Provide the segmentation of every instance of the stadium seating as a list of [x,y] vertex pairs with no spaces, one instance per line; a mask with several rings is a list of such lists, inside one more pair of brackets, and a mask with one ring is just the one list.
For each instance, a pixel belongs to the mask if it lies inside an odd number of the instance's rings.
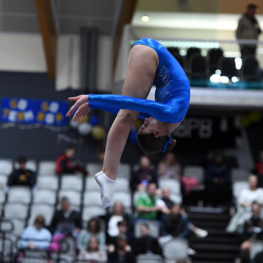
[[172,194],[179,194],[181,193],[180,188],[180,182],[176,180],[172,179],[162,179],[159,181],[159,185],[161,189],[164,187],[168,187],[170,190]]
[[116,192],[119,191],[129,191],[129,180],[127,178],[117,177],[116,182],[115,190]]
[[78,191],[82,191],[83,185],[83,180],[81,175],[63,175],[61,178],[61,189],[64,190],[68,189]]
[[7,175],[11,174],[13,168],[13,164],[12,160],[6,159],[0,159],[0,174],[3,174]]
[[159,255],[153,255],[155,254],[151,255],[146,254],[144,255],[138,255],[136,259],[136,262],[139,263],[161,263],[163,262],[163,258]]
[[83,202],[84,206],[95,205],[99,205],[97,206],[101,205],[101,193],[97,191],[86,191],[84,194]]
[[26,204],[29,204],[31,201],[31,189],[29,187],[23,186],[11,186],[8,192],[8,201],[11,202],[18,202]]
[[[26,169],[30,170],[34,172],[37,172],[37,164],[35,160],[27,160],[26,165]],[[18,169],[19,165],[16,161],[15,164],[15,168]]]
[[17,219],[24,220],[27,218],[28,214],[28,205],[23,204],[14,202],[15,203],[6,203],[5,208],[5,210],[4,214],[5,218],[13,218]]
[[242,169],[232,169],[231,173],[232,179],[233,182],[248,181],[249,173],[249,171]]
[[56,201],[56,192],[52,191],[53,190],[40,189],[36,189],[33,195],[33,203],[44,203],[50,205],[55,205]]
[[40,176],[37,181],[37,188],[40,189],[48,189],[52,190],[57,191],[59,186],[59,181],[57,176],[54,176],[47,175],[43,176]]
[[66,197],[69,198],[70,201],[72,205],[80,206],[81,204],[81,192],[80,192],[73,190],[60,190],[58,194],[58,197],[60,201],[62,197]]
[[83,207],[82,216],[83,221],[86,222],[90,219],[94,217],[105,215],[106,212],[105,209],[102,208],[101,205],[99,206],[85,206]]
[[187,258],[188,254],[187,256],[188,241],[186,239],[178,238],[179,239],[175,238],[173,239],[164,245],[163,250],[163,254],[166,259],[171,260],[176,260],[179,258]]
[[28,220],[28,224],[31,225],[33,224],[35,219],[38,215],[42,215],[45,219],[45,223],[46,225],[50,225],[52,218],[52,217],[54,213],[54,206],[49,205],[41,203],[36,203],[32,205],[30,211],[30,216]]
[[160,231],[160,226],[158,221],[152,220],[142,219],[140,219],[136,222],[135,223],[134,234],[136,238],[139,238],[141,236],[140,229],[141,225],[143,224],[147,224],[149,226],[150,232],[150,236],[157,238],[159,237]]
[[39,168],[38,175],[54,175],[55,173],[56,163],[53,161],[43,161],[39,163]]
[[90,176],[86,178],[85,186],[85,190],[88,191],[92,190],[93,192],[93,190],[98,191],[100,191],[100,187],[99,186],[95,180],[95,177],[94,176]]

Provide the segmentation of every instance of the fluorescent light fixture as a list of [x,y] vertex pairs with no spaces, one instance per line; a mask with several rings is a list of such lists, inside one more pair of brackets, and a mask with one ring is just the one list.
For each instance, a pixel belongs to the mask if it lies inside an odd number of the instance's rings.
[[143,15],[141,18],[142,21],[144,22],[148,22],[150,19],[148,15]]

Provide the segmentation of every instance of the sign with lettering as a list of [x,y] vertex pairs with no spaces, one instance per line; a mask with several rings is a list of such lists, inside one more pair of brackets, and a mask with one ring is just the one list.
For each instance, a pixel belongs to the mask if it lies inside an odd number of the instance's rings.
[[1,105],[1,121],[6,122],[22,124],[37,124],[57,126],[65,126],[67,122],[66,118],[66,114],[68,109],[68,103],[60,101],[40,100],[27,99],[23,98],[2,98]]

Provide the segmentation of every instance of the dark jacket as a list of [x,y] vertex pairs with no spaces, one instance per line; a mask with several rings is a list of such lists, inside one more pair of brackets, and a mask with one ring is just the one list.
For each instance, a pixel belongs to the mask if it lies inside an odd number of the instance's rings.
[[61,210],[58,211],[57,210],[52,219],[52,220],[51,224],[49,228],[52,233],[54,233],[56,230],[59,223],[74,223],[75,227],[81,229],[82,227],[82,221],[81,217],[79,213],[73,210],[71,212],[69,216],[67,217],[65,217],[65,215],[63,211]]
[[247,239],[251,237],[255,237],[257,239],[261,239],[263,237],[263,233],[254,233],[252,230],[253,227],[257,227],[263,229],[263,219],[260,219],[262,218],[252,216],[249,220],[245,221],[245,223],[243,229],[243,236]]
[[29,186],[31,189],[36,183],[36,174],[30,170],[15,169],[9,176],[8,179],[7,185],[9,186],[13,186],[17,185],[22,186]]
[[213,182],[213,179],[216,178],[223,179],[223,182],[226,183],[230,182],[230,170],[224,164],[218,165],[214,163],[212,163],[208,165],[206,170],[205,173],[205,178],[206,182]]
[[120,256],[116,250],[115,248],[115,251],[111,253],[108,253],[108,263],[133,263],[137,262],[135,260],[134,253],[132,252],[125,252],[127,253],[123,256]]
[[59,156],[56,162],[56,173],[60,175],[63,174],[74,174],[75,172],[79,172],[83,174],[83,175],[87,175],[87,171],[85,169],[78,165],[73,166],[70,159],[64,154],[63,154]]
[[154,254],[157,254],[162,255],[162,251],[156,238],[155,238],[148,236],[144,236],[146,237],[142,237],[135,239],[134,246],[134,253],[136,256],[140,254],[145,254],[149,251]]
[[263,251],[258,253],[257,253],[253,260],[253,263],[262,263],[263,261]]
[[176,237],[187,238],[190,234],[189,224],[189,220],[187,216],[183,216],[180,214],[176,216],[172,214],[170,214],[167,219],[165,223],[166,232],[174,237]]
[[174,204],[174,203],[171,199],[167,199],[163,198],[162,199],[165,203],[168,209],[171,209]]
[[153,183],[155,183],[158,187],[158,182],[157,175],[154,169],[150,167],[147,169],[141,169],[140,167],[135,171],[134,171],[131,177],[130,186],[130,187],[132,191],[136,191],[138,185],[144,180],[148,182],[148,184]]

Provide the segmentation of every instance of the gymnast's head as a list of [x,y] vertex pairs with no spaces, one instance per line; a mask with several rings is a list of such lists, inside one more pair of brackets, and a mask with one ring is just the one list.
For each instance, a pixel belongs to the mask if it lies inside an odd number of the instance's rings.
[[144,124],[140,128],[137,135],[137,140],[140,147],[143,153],[150,158],[159,158],[163,156],[166,152],[172,150],[176,144],[176,140],[171,137],[171,132],[180,125],[180,123],[171,125],[170,123],[163,122],[156,119],[152,117],[144,119]]

